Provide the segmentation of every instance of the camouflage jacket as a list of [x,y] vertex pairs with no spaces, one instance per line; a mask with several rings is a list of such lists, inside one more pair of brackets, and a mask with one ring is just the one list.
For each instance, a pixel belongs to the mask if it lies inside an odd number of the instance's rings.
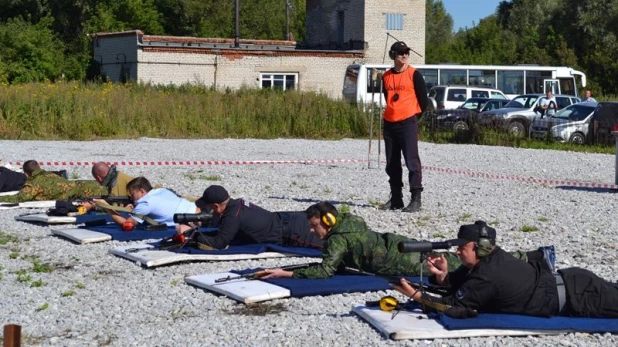
[[327,278],[333,276],[338,269],[349,267],[371,273],[382,275],[416,275],[420,269],[420,253],[399,253],[397,247],[399,241],[410,241],[410,239],[400,235],[389,233],[382,234],[372,231],[361,217],[345,213],[338,216],[337,221],[326,238],[321,263],[307,268],[294,270],[293,278]]
[[35,170],[32,174],[26,181],[22,189],[16,195],[0,197],[0,202],[11,202],[16,203],[30,201],[57,200],[71,200],[86,197],[107,195],[107,188],[98,184],[96,181],[70,181],[53,173],[42,170]]

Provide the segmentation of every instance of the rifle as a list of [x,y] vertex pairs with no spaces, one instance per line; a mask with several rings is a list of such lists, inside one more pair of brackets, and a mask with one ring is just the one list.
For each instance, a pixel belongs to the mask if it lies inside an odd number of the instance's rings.
[[[267,269],[264,269],[233,277],[231,276],[224,277],[215,280],[215,283],[221,283],[235,280],[244,279],[251,280],[258,279],[267,275],[265,271]],[[309,263],[292,265],[280,267],[280,269],[285,270],[292,270],[304,268],[319,264],[315,262],[313,263]]]

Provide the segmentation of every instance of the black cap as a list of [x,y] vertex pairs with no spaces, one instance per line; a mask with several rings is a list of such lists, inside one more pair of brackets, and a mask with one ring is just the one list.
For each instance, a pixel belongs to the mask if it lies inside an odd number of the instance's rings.
[[405,42],[401,41],[396,41],[391,47],[391,51],[393,51],[396,53],[410,53],[408,52],[412,49],[408,47]]
[[207,187],[204,192],[201,198],[196,201],[196,206],[203,210],[206,210],[206,205],[215,204],[215,203],[219,204],[225,201],[229,198],[229,194],[222,186],[216,185],[212,185]]
[[469,242],[477,242],[479,239],[480,231],[483,226],[487,229],[488,238],[492,244],[495,244],[496,236],[496,231],[494,228],[487,226],[484,221],[478,221],[473,224],[469,224],[461,226],[457,235],[457,239],[453,239],[448,241],[453,246],[460,246],[465,244]]

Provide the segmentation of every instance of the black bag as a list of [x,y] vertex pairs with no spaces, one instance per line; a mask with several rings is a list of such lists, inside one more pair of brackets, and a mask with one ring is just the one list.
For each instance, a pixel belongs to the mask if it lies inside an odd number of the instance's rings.
[[47,211],[47,215],[50,216],[68,216],[69,213],[77,213],[78,211],[77,206],[76,206],[70,201],[56,201],[55,208],[50,209]]

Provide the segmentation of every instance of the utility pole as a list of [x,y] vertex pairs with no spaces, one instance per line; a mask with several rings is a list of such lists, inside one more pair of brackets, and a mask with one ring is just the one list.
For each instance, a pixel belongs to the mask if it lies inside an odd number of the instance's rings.
[[290,38],[290,6],[291,8],[290,0],[285,0],[286,10],[286,21],[285,36],[284,40],[288,41]]
[[239,18],[240,0],[235,0],[235,29],[234,46],[235,48],[239,48],[240,44],[239,45],[240,33]]

